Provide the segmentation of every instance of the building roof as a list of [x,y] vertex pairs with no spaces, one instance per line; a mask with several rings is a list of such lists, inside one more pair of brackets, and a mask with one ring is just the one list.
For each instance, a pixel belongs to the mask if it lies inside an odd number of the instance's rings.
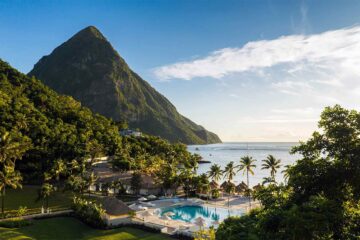
[[114,197],[104,197],[106,198],[102,199],[102,205],[105,211],[108,215],[115,215],[115,216],[119,215],[123,215],[128,214],[131,210],[125,203],[118,199]]
[[247,184],[242,181],[239,185],[237,185],[235,190],[238,192],[245,192],[248,188]]
[[[125,172],[119,171],[115,171],[111,168],[111,164],[106,162],[102,162],[104,163],[99,163],[95,165],[93,165],[93,170],[96,176],[98,177],[97,182],[100,183],[110,183],[118,180],[122,182],[122,183],[126,185],[130,185],[131,180],[133,172],[129,171]],[[161,187],[155,181],[153,177],[149,175],[142,174],[142,188],[151,189]]]
[[213,189],[218,189],[219,187],[218,183],[214,181],[211,181],[210,184],[210,188]]

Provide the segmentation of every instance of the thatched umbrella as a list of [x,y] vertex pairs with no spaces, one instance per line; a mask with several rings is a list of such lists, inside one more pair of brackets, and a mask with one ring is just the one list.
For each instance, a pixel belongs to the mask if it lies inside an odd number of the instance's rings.
[[224,190],[226,189],[228,185],[228,181],[224,181],[220,186],[221,189]]
[[220,188],[219,187],[218,183],[214,181],[211,181],[209,185],[210,185],[210,189],[212,190]]
[[248,189],[248,188],[247,184],[242,181],[239,185],[237,185],[235,189],[237,193],[243,193],[247,191]]
[[143,197],[142,197],[137,200],[139,201],[147,201],[147,198]]
[[254,191],[255,189],[255,191],[260,189],[262,186],[259,184],[258,184],[254,186],[253,189]]
[[200,227],[200,229],[205,226],[205,221],[202,217],[198,217],[197,219],[196,217],[194,224]]
[[151,200],[154,199],[158,198],[154,195],[149,195],[147,198]]

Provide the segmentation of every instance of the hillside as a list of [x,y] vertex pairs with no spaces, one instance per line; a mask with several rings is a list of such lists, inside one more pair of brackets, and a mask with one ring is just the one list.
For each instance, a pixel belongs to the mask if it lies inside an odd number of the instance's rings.
[[93,148],[96,148],[105,155],[114,155],[121,143],[121,138],[118,133],[118,129],[113,122],[98,114],[93,113],[71,97],[58,94],[38,80],[21,73],[0,59],[0,134],[4,131],[11,131],[18,128],[24,136],[28,136],[32,142],[32,147],[17,165],[28,179],[39,179],[43,173],[49,170],[60,160],[64,162],[69,162],[75,159],[79,164],[91,154]]
[[159,93],[137,74],[131,70],[127,64],[106,39],[95,27],[87,27],[76,34],[67,41],[55,49],[50,55],[42,57],[28,75],[34,76],[42,81],[47,85],[62,94],[70,95],[92,110],[116,121],[127,122],[130,128],[138,128],[145,133],[162,137],[172,142],[182,142],[188,144],[200,144],[221,142],[218,136],[178,113],[176,109],[164,96]]

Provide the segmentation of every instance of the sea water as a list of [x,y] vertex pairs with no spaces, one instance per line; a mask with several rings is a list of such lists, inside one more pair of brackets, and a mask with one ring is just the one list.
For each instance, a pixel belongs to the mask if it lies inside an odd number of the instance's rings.
[[[239,165],[241,157],[248,155],[257,160],[255,163],[257,165],[254,171],[254,175],[250,175],[250,187],[262,182],[264,177],[270,177],[270,170],[261,170],[262,160],[264,159],[270,154],[279,159],[281,159],[281,164],[282,166],[278,171],[276,175],[276,180],[279,182],[283,181],[283,175],[281,172],[284,168],[285,165],[294,164],[296,160],[302,157],[297,154],[293,155],[289,153],[292,147],[298,144],[289,142],[285,143],[270,143],[248,142],[250,143],[240,142],[238,143],[227,143],[203,145],[189,145],[188,150],[193,153],[196,153],[202,156],[203,160],[212,161],[208,164],[199,164],[199,167],[197,171],[198,174],[207,173],[209,170],[211,165],[216,163],[221,166],[223,171],[227,163],[234,161],[235,165]],[[236,185],[243,181],[246,183],[246,175],[241,172],[238,172],[233,181]]]

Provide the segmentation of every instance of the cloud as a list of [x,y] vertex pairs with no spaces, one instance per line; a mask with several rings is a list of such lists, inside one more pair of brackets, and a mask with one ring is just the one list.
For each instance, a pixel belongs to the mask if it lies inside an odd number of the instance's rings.
[[283,81],[281,82],[272,83],[272,87],[283,93],[285,93],[291,95],[297,95],[295,96],[301,95],[304,91],[308,91],[312,90],[312,88],[309,83],[305,82],[284,81]]
[[154,69],[155,75],[161,80],[166,80],[179,79],[188,80],[205,77],[219,79],[231,74],[252,71],[257,71],[282,65],[289,74],[299,71],[306,71],[309,66],[311,70],[321,71],[325,74],[334,71],[334,68],[342,70],[339,74],[345,71],[354,73],[360,76],[360,26],[352,27],[329,31],[323,33],[310,35],[295,35],[283,36],[273,40],[265,40],[249,42],[242,47],[236,48],[226,48],[214,51],[207,56],[163,66]]

